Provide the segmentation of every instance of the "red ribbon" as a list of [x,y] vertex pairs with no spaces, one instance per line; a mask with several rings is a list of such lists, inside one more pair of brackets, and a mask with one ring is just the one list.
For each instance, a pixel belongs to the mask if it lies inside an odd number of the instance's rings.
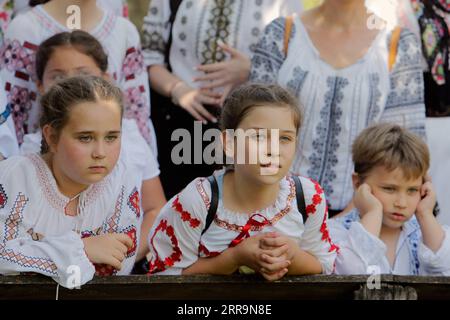
[[[249,219],[246,224],[246,225],[243,226],[241,231],[239,235],[230,243],[229,247],[234,247],[247,238],[250,237],[249,231],[250,231],[252,227],[262,227],[270,223],[270,221],[265,217],[259,214],[253,214]],[[264,220],[261,223],[253,218],[258,216],[260,217]]]

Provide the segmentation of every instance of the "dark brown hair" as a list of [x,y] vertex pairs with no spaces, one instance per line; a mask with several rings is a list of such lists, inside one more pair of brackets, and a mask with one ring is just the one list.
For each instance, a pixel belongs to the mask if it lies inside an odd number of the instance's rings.
[[36,54],[36,72],[38,80],[42,82],[45,69],[56,47],[69,46],[74,48],[78,51],[92,58],[102,72],[106,72],[108,65],[108,57],[99,41],[87,32],[80,30],[76,30],[71,32],[64,32],[56,34],[41,43]]
[[355,167],[355,172],[364,180],[369,172],[374,168],[378,166],[383,166],[389,171],[401,168],[406,178],[411,179],[418,178],[426,175],[430,165],[430,156],[428,148],[425,142],[419,137],[398,125],[387,123],[372,126],[362,131],[355,140],[352,147],[353,160]]
[[285,108],[289,108],[292,113],[293,119],[297,132],[298,132],[301,126],[303,116],[297,99],[285,89],[277,85],[272,85],[253,83],[247,83],[233,90],[226,99],[223,106],[219,125],[221,130],[236,129],[242,121],[253,108],[257,108],[259,106],[271,106]]
[[39,5],[44,4],[52,0],[29,0],[29,6],[33,7]]
[[[89,76],[76,76],[61,81],[53,85],[48,92],[43,95],[40,100],[41,109],[40,124],[41,129],[46,125],[50,125],[55,131],[58,138],[61,131],[67,123],[70,117],[71,108],[78,103],[87,102],[96,102],[100,100],[115,101],[120,106],[122,116],[123,110],[122,93],[120,89],[101,77]],[[46,154],[49,150],[48,144],[43,136],[41,147],[41,154]]]

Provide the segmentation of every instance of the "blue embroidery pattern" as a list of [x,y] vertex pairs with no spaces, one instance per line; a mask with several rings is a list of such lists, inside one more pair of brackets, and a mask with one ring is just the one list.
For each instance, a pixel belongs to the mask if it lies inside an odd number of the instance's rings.
[[325,194],[329,197],[334,191],[332,184],[333,180],[337,178],[334,169],[338,162],[336,153],[340,145],[338,137],[342,129],[339,123],[343,113],[342,108],[339,106],[342,101],[344,96],[342,90],[350,83],[347,79],[340,77],[328,77],[327,82],[329,89],[325,96],[325,105],[320,112],[321,119],[316,128],[318,138],[313,141],[314,152],[309,158],[312,167],[308,170],[308,176],[318,181],[325,191]]
[[309,72],[308,71],[304,71],[301,67],[295,67],[293,71],[292,79],[287,83],[287,87],[293,92],[290,92],[298,97],[299,96],[304,83]]

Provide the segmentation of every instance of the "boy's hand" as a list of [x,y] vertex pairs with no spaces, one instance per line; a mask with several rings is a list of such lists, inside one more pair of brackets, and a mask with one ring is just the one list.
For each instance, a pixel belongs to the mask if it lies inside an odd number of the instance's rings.
[[105,264],[111,266],[117,270],[121,269],[123,260],[125,259],[127,252],[133,246],[133,242],[128,235],[115,233],[105,234],[97,236],[89,237],[82,239],[87,257],[88,257],[92,264]]
[[382,204],[372,193],[371,187],[365,183],[360,185],[354,195],[353,200],[354,206],[359,210],[361,217],[370,212],[376,212],[383,213],[383,208]]
[[425,179],[425,183],[422,186],[420,191],[421,195],[422,198],[417,207],[416,212],[416,216],[421,217],[427,215],[433,215],[433,211],[436,204],[436,194],[432,185],[431,180],[428,175]]

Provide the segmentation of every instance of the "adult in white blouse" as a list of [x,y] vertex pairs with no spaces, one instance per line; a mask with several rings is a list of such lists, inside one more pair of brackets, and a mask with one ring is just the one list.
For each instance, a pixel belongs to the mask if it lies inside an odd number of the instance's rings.
[[195,120],[203,121],[203,130],[216,127],[217,117],[223,97],[235,85],[248,79],[250,64],[250,58],[253,54],[259,37],[264,27],[275,18],[301,11],[301,0],[239,0],[235,1],[187,0],[152,0],[147,15],[144,19],[144,30],[143,45],[145,62],[148,67],[153,99],[157,94],[168,98],[154,103],[155,109],[152,116],[157,134],[159,161],[161,165],[161,177],[167,198],[173,196],[196,177],[212,174],[214,167],[206,164],[192,165],[173,165],[171,151],[177,143],[171,141],[172,130],[179,128],[188,129],[192,134]]
[[[12,155],[18,154],[18,145],[15,133],[14,124],[11,117],[11,108],[7,101],[5,94],[0,90],[0,161]],[[2,81],[0,79],[0,85],[3,85]]]
[[[301,173],[318,181],[324,188],[330,207],[330,213],[334,214],[346,208],[352,197],[351,175],[353,168],[350,149],[354,139],[367,125],[378,122],[393,122],[404,126],[425,137],[425,112],[421,66],[420,47],[413,33],[406,29],[370,28],[373,15],[367,10],[364,0],[341,1],[337,0],[325,0],[320,6],[295,17],[290,32],[286,27],[286,19],[280,18],[272,22],[266,29],[259,43],[252,61],[251,81],[277,83],[292,90],[305,108],[305,124],[300,132],[298,153],[291,170],[295,173]],[[285,41],[285,33],[289,41]]]

